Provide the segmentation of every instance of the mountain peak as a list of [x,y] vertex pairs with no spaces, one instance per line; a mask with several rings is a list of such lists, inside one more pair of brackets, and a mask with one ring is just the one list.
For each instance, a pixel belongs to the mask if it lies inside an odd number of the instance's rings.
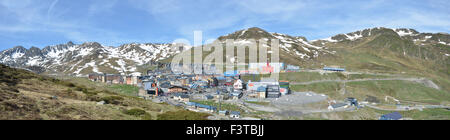
[[393,35],[401,37],[408,36],[414,36],[420,34],[419,32],[413,29],[404,28],[392,29],[394,28],[376,27],[374,28],[370,28],[357,31],[349,33],[339,34],[326,39],[322,39],[322,41],[334,42],[338,42],[347,40],[352,41],[358,40],[358,39],[372,36],[379,35]]
[[33,46],[28,50],[33,51],[38,51],[36,50],[40,51],[40,49],[34,46]]
[[0,52],[8,52],[12,53],[15,52],[19,52],[23,53],[27,51],[27,49],[25,47],[21,46],[17,46],[13,47],[13,48],[2,51]]
[[80,47],[85,48],[101,48],[102,46],[100,43],[96,42],[86,42],[81,45],[80,46]]
[[266,31],[258,27],[252,27],[245,30],[248,30],[246,31],[260,32],[261,31],[262,32],[266,32]]
[[413,29],[401,28],[397,28],[399,29],[395,29],[394,31],[401,36],[408,36],[415,35],[419,34],[419,32]]
[[256,27],[252,27],[247,29],[237,31],[231,34],[227,34],[229,35],[219,37],[219,40],[233,39],[236,40],[253,39],[258,40],[262,38],[274,38],[273,35],[266,31],[260,28]]
[[71,41],[70,41],[66,43],[66,45],[71,46],[76,45]]
[[16,46],[11,49],[15,50],[19,50],[17,49],[22,50],[27,49],[22,46]]

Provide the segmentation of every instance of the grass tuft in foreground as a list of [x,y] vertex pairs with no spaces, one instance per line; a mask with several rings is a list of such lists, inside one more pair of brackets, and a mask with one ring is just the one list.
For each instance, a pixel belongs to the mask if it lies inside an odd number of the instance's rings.
[[193,112],[191,111],[181,110],[183,111],[172,111],[161,114],[158,115],[158,120],[207,120],[208,116],[210,116],[210,114],[204,113]]

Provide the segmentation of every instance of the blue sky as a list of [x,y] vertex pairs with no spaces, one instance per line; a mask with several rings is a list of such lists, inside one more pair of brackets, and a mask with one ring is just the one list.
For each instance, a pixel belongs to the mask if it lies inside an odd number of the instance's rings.
[[134,42],[143,43],[168,43],[181,38],[193,40],[193,30],[202,30],[204,40],[218,37],[242,29],[250,27],[259,27],[271,32],[276,32],[299,36],[304,36],[309,40],[325,38],[341,33],[345,33],[367,28],[378,27],[403,28],[414,28],[421,32],[450,32],[450,2],[445,0],[314,0],[0,0],[0,50],[20,45],[27,48],[34,46],[41,48],[50,45],[61,44],[70,41],[78,43],[95,41],[110,46],[117,46],[121,44]]

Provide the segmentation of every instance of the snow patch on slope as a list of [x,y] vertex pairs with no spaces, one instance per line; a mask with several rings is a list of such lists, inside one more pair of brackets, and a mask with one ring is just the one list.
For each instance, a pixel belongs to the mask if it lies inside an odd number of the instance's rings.
[[356,33],[352,35],[351,34],[349,35],[350,34],[345,34],[345,35],[348,39],[353,41],[363,37],[361,34],[356,34]]
[[324,39],[320,39],[322,40],[330,42],[338,42],[338,40],[331,39],[333,38],[331,37]]
[[394,30],[399,36],[403,37],[404,36],[411,36],[418,35],[416,34],[412,31],[409,29],[391,29]]
[[30,59],[26,64],[26,65],[33,66],[40,66],[42,63],[42,61],[40,57],[36,56],[31,58]]
[[25,54],[21,52],[17,52],[13,54],[11,58],[14,59],[20,58],[24,56]]
[[78,68],[74,73],[75,74],[78,76],[85,76],[79,73],[81,72],[81,71],[89,67],[92,67],[92,71],[95,73],[101,73],[98,69],[95,63],[95,61],[87,63],[86,62],[84,66]]

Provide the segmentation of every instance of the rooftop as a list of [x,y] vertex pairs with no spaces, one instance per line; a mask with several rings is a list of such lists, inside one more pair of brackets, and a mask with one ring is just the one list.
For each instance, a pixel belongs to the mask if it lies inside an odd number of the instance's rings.
[[338,108],[346,106],[348,104],[342,103],[339,103],[331,105],[333,108]]
[[240,115],[241,113],[237,111],[231,111],[231,113],[229,114],[236,115]]
[[392,113],[383,115],[382,117],[384,117],[384,119],[398,120],[402,118],[402,115],[398,112],[394,112]]

